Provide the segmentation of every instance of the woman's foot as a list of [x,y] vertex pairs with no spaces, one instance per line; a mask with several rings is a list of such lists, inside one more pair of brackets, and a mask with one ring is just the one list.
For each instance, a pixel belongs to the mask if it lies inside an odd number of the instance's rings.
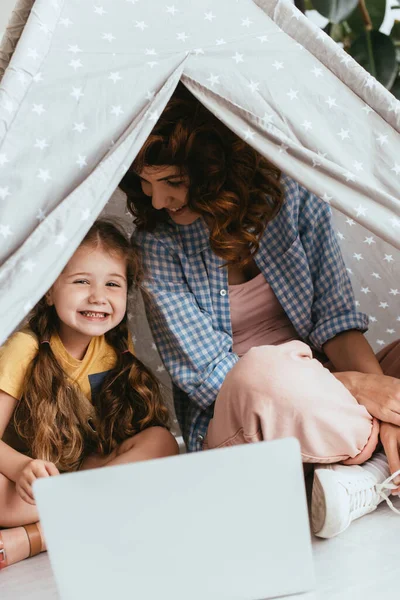
[[[0,549],[2,548],[4,552],[0,552],[0,569],[4,568],[27,558],[30,556],[31,547],[27,532],[23,526],[0,530]],[[41,539],[40,552],[46,551],[46,547],[42,533],[41,527],[39,523],[36,523],[37,527],[39,531]]]
[[398,473],[391,476],[386,457],[383,453],[377,453],[368,461],[362,465],[352,465],[346,466],[341,464],[317,465],[315,469],[312,493],[311,514],[311,521],[313,533],[319,537],[330,538],[342,533],[350,524],[354,520],[375,510],[384,499],[394,511],[398,512],[388,497],[395,486],[390,480]]

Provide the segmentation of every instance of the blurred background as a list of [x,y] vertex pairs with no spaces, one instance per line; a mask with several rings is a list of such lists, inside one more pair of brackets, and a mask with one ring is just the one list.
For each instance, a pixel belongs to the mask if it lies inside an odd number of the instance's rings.
[[1,0],[0,11],[0,36],[2,36],[8,21],[8,19],[15,4],[16,4],[16,0]]
[[400,98],[400,0],[294,0],[295,5],[318,25],[339,44],[359,63],[398,98]]

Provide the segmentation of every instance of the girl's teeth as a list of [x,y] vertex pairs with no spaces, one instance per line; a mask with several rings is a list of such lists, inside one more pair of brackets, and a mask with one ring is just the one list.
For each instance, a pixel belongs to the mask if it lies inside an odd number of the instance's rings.
[[92,317],[101,317],[103,318],[107,315],[104,313],[96,313],[85,311],[84,311],[81,313],[85,316]]

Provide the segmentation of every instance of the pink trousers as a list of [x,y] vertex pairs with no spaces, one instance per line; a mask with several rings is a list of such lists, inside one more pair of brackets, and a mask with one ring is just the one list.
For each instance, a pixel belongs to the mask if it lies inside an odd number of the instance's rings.
[[[238,362],[227,375],[216,400],[214,416],[209,425],[203,448],[207,449],[295,436],[300,442],[303,463],[331,463],[360,464],[371,457],[378,443],[379,423],[319,361],[313,358],[310,348],[304,342],[292,341],[278,346],[261,346],[250,349]],[[400,379],[400,339],[378,352],[377,357],[385,374]]]

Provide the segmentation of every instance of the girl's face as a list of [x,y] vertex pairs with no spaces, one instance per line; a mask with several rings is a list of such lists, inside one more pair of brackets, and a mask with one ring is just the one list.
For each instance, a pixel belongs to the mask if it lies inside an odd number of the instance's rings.
[[178,169],[173,166],[146,166],[138,175],[140,179],[142,190],[145,195],[150,197],[154,208],[158,210],[165,209],[171,219],[176,223],[180,225],[188,225],[193,223],[200,215],[189,208],[187,204],[188,188],[188,179],[180,175]]
[[49,306],[53,304],[60,320],[60,329],[59,334],[62,341],[66,341],[70,344],[77,342],[89,342],[92,337],[102,335],[119,324],[125,315],[127,303],[126,259],[117,253],[110,253],[100,247],[85,245],[79,247],[46,296]]

